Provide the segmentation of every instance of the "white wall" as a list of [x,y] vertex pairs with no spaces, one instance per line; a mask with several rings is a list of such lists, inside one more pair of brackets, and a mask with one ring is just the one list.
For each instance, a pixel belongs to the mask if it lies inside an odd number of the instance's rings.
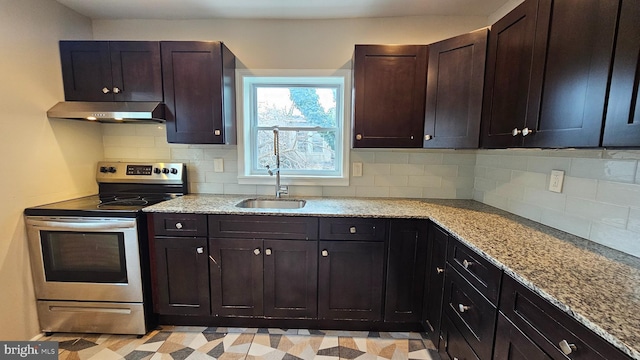
[[94,177],[95,162],[103,157],[100,125],[46,119],[46,110],[64,98],[59,60],[58,39],[90,39],[93,34],[89,20],[51,0],[0,0],[0,46],[2,53],[0,60],[0,131],[0,152],[2,156],[0,163],[0,262],[0,340],[27,340],[39,333],[28,255],[26,236],[22,213],[25,207],[93,193],[97,190]]

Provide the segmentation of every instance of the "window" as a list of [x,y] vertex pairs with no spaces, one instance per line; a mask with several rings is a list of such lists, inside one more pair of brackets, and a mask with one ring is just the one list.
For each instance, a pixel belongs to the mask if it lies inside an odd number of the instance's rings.
[[238,120],[240,135],[238,150],[239,162],[239,182],[246,184],[269,184],[273,182],[268,173],[267,166],[273,169],[276,165],[276,157],[274,152],[276,128],[278,136],[278,146],[280,158],[280,172],[283,184],[304,185],[348,185],[348,143],[345,134],[347,130],[350,98],[349,70],[335,71],[331,74],[323,71],[306,70],[294,71],[262,71],[258,74],[254,71],[238,70],[239,115]]

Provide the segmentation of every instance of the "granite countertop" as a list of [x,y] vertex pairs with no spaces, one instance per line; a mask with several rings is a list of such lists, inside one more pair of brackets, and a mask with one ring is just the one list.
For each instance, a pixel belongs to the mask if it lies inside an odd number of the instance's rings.
[[195,194],[184,196],[145,208],[145,212],[219,214],[241,214],[287,216],[413,218],[430,219],[495,264],[617,347],[635,359],[640,359],[640,259],[486,205],[470,200],[422,200],[400,199],[332,198],[305,198],[307,202],[304,208],[283,210],[271,209],[248,209],[236,207],[237,202],[252,196],[240,196]]

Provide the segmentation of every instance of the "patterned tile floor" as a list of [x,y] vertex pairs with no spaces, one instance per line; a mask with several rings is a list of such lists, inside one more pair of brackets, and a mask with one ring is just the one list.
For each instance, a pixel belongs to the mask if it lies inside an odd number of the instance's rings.
[[79,334],[57,333],[45,339],[59,342],[59,360],[109,360],[124,359],[128,360],[187,359],[191,360],[208,359],[232,360],[241,359],[253,360],[338,359],[379,360],[421,359],[440,360],[438,354],[430,340],[423,338],[423,334],[411,332],[321,331],[315,330],[236,328],[217,328],[174,326],[163,326],[139,339],[135,336],[121,335]]

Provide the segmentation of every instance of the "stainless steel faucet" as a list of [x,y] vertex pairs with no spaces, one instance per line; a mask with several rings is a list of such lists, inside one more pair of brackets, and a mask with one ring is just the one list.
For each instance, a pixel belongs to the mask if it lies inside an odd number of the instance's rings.
[[281,185],[280,180],[280,163],[279,140],[279,129],[275,126],[273,130],[274,136],[274,154],[276,157],[276,168],[271,170],[268,164],[266,167],[270,176],[276,175],[275,195],[277,199],[282,197],[280,196],[288,194],[288,186],[284,185]]

